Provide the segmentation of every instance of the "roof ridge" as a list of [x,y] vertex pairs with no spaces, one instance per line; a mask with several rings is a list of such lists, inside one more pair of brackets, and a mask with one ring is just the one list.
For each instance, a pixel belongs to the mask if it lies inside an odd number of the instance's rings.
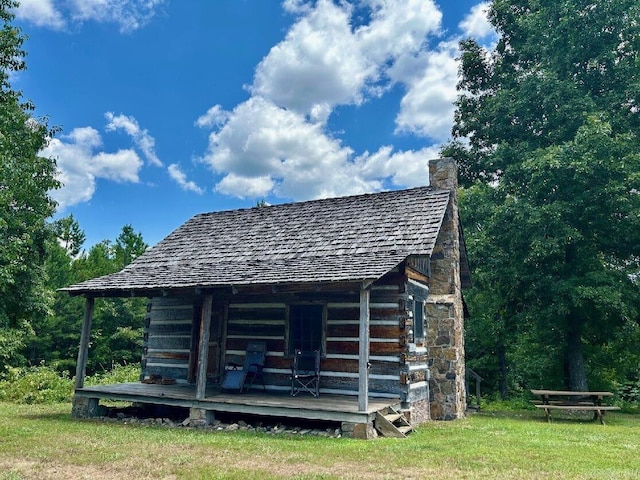
[[369,192],[351,195],[345,195],[330,197],[288,202],[269,205],[263,205],[223,210],[217,210],[206,212],[201,212],[194,215],[194,217],[228,213],[233,212],[238,212],[257,211],[263,209],[267,209],[280,208],[294,206],[301,206],[313,204],[328,203],[351,200],[349,201],[363,200],[375,196],[390,196],[401,195],[413,192],[424,190],[434,193],[440,193],[449,192],[449,190],[439,189],[429,185],[425,185],[406,189],[388,190],[384,190],[376,192]]

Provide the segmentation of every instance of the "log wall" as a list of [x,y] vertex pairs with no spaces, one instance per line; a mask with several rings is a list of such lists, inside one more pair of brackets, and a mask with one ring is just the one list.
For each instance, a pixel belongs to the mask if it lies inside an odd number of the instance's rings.
[[[274,391],[290,391],[291,356],[286,344],[288,305],[298,303],[320,304],[326,307],[326,313],[321,364],[320,392],[353,395],[358,395],[359,365],[359,290],[357,285],[350,290],[281,292],[261,293],[246,292],[216,296],[216,305],[224,305],[226,321],[222,321],[221,343],[222,347],[222,365],[231,362],[242,363],[248,341],[264,341],[268,347],[264,372],[267,389]],[[405,403],[424,399],[428,387],[425,354],[415,350],[409,331],[413,328],[411,315],[412,299],[426,295],[426,287],[416,290],[415,282],[407,278],[404,272],[397,269],[371,285],[370,308],[370,353],[369,390],[372,397],[400,397]],[[156,375],[182,382],[193,381],[194,359],[196,352],[199,308],[197,296],[153,298],[150,302],[146,325],[142,376]],[[218,380],[210,375],[209,384]]]
[[[307,292],[261,295],[235,295],[229,297],[228,320],[226,327],[226,353],[225,362],[242,362],[247,343],[251,341],[264,341],[268,347],[264,373],[268,389],[286,391],[290,390],[291,358],[286,345],[286,333],[287,305],[295,302],[326,305],[326,325],[321,363],[321,392],[357,395],[358,387],[359,292],[355,290],[351,292]],[[404,289],[398,282],[399,277],[396,273],[387,280],[374,284],[371,293],[371,336],[370,347],[371,355],[370,386],[371,396],[396,397],[402,393],[403,387],[400,383],[400,355],[404,348],[401,344],[401,317],[406,314],[400,292]]]
[[145,321],[141,379],[157,376],[167,379],[174,379],[178,382],[187,382],[189,377],[189,371],[194,313],[194,297],[156,297],[149,301]]

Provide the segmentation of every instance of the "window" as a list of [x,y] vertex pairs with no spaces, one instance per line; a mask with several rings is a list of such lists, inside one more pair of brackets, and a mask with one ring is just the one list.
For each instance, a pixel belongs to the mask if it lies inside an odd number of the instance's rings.
[[289,306],[288,333],[288,350],[289,354],[293,354],[297,349],[304,351],[312,351],[316,350],[323,351],[324,321],[324,311],[325,309],[323,305],[298,304]]
[[414,332],[414,342],[419,343],[423,341],[425,336],[424,329],[424,318],[425,302],[418,300],[414,300],[413,304]]

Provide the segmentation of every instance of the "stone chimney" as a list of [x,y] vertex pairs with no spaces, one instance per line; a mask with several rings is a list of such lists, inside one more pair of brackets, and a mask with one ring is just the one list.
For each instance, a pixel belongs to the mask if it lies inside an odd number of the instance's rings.
[[427,329],[425,342],[430,370],[430,410],[432,419],[443,420],[462,418],[466,409],[464,338],[464,315],[462,297],[460,269],[460,231],[457,195],[458,182],[457,177],[457,164],[453,158],[442,158],[429,161],[429,171],[430,185],[437,190],[450,190],[450,199],[434,249],[430,259],[430,291],[426,306],[426,321]]
[[450,158],[440,158],[440,159],[429,160],[429,175],[430,185],[436,189],[442,189],[446,190],[457,191],[458,186],[457,169],[457,165],[454,159]]

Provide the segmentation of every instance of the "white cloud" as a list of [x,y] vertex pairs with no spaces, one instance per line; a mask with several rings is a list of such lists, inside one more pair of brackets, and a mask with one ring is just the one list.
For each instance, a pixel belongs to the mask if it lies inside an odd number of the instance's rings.
[[271,189],[281,196],[291,198],[312,198],[334,194],[345,189],[358,193],[366,190],[365,185],[358,185],[358,180],[345,172],[345,166],[353,151],[340,145],[339,141],[324,135],[321,125],[307,122],[303,115],[281,108],[264,98],[254,96],[229,113],[229,120],[210,136],[209,150],[203,159],[215,171],[226,176],[216,187],[218,191],[243,197],[252,196],[254,191],[263,196]]
[[170,164],[167,169],[170,176],[183,190],[190,191],[201,194],[205,191],[194,182],[188,180],[186,175],[180,168],[177,164]]
[[203,128],[209,128],[223,124],[227,121],[228,117],[228,113],[224,111],[220,105],[214,105],[203,115],[198,118],[195,123],[198,127]]
[[108,121],[106,128],[107,131],[113,131],[122,130],[130,136],[136,145],[142,152],[144,156],[150,164],[157,166],[163,166],[163,164],[157,156],[155,152],[155,140],[146,129],[142,129],[134,117],[121,114],[116,116],[111,112],[106,112],[105,117]]
[[57,160],[58,178],[63,184],[62,188],[51,192],[52,197],[59,203],[59,209],[63,211],[66,207],[90,200],[95,192],[97,180],[101,178],[119,182],[128,182],[135,183],[139,182],[139,172],[143,163],[135,151],[128,149],[119,150],[115,153],[97,152],[94,151],[102,146],[102,140],[99,132],[91,127],[75,128],[69,135],[52,139],[49,145],[40,154]]
[[138,183],[139,179],[138,173],[143,163],[136,152],[130,149],[121,149],[114,153],[99,152],[93,157],[92,161],[93,165],[91,171],[96,177],[107,179],[121,183],[127,182]]
[[228,173],[216,186],[216,191],[225,194],[235,196],[242,198],[255,198],[268,195],[274,186],[273,180],[268,176],[250,177],[239,176],[233,173]]
[[425,53],[413,61],[411,66],[402,65],[393,73],[403,79],[407,86],[407,90],[401,101],[400,110],[396,118],[397,132],[408,132],[421,136],[427,137],[437,142],[443,142],[449,138],[455,110],[453,102],[457,99],[458,63],[456,59],[459,53],[456,40],[440,43],[437,50]]
[[[255,95],[267,98],[276,104],[304,115],[315,109],[316,113],[328,111],[326,107],[318,109],[316,105],[331,105],[361,102],[361,91],[367,79],[375,74],[375,65],[364,57],[351,30],[349,12],[346,6],[339,6],[328,0],[319,0],[317,6],[295,24],[282,42],[273,47],[257,68],[251,92]],[[318,120],[325,121],[322,116]]]
[[490,37],[495,37],[496,33],[489,21],[487,15],[489,6],[489,2],[482,2],[472,7],[468,15],[460,22],[459,27],[462,31],[464,37],[473,37],[477,39],[484,39]]
[[[197,126],[212,129],[207,152],[202,159],[220,178],[214,188],[219,192],[244,198],[272,195],[299,200],[376,191],[388,186],[407,187],[428,184],[428,160],[437,157],[440,143],[449,139],[457,96],[459,37],[444,39],[434,48],[429,48],[429,37],[442,38],[442,15],[432,0],[367,0],[337,2],[330,0],[285,0],[282,8],[298,17],[284,39],[272,48],[256,68],[253,83],[248,90],[253,96],[230,111],[225,111],[217,104],[195,122]],[[373,153],[365,152],[358,155],[329,130],[329,120],[336,107],[359,104],[386,93],[393,86],[405,89],[396,114],[396,133],[426,138],[431,145],[413,151],[397,151],[391,146],[383,146]],[[485,2],[475,7],[461,24],[466,34],[490,32],[486,28]]]
[[63,30],[66,26],[66,22],[62,14],[54,5],[54,0],[21,0],[19,8],[16,11],[16,18],[20,20],[24,20],[32,23],[37,26],[50,28],[54,30]]
[[366,179],[374,179],[389,178],[394,186],[401,187],[416,187],[428,184],[428,160],[439,157],[438,146],[427,147],[416,151],[409,151],[393,152],[393,146],[384,146],[372,155],[367,152],[355,159],[355,170]]
[[79,21],[91,20],[104,23],[113,23],[118,24],[122,33],[134,31],[144,26],[155,16],[157,7],[163,4],[165,0],[71,0],[71,14],[73,19]]
[[352,7],[348,2],[337,4],[329,0],[319,0],[314,8],[299,1],[287,1],[284,6],[290,11],[303,14],[288,32],[285,39],[273,48],[257,67],[251,91],[254,95],[265,97],[277,105],[308,116],[313,121],[324,123],[336,105],[360,104],[370,96],[379,95],[387,86],[384,77],[388,67],[403,56],[414,55],[424,47],[425,37],[439,31],[441,14],[431,0],[370,0],[366,2],[371,10],[371,23],[353,28]]
[[17,18],[28,21],[38,26],[50,28],[56,30],[64,29],[70,22],[79,23],[90,21],[102,23],[112,23],[118,25],[120,32],[125,33],[134,31],[144,26],[157,14],[157,11],[167,0],[22,0],[16,12]]
[[458,24],[462,32],[460,36],[450,38],[441,42],[435,50],[421,52],[418,56],[401,58],[390,70],[391,78],[406,85],[407,90],[401,101],[400,109],[396,117],[397,133],[408,133],[429,138],[436,142],[443,142],[449,139],[454,118],[455,107],[453,103],[457,98],[458,69],[459,63],[457,59],[459,55],[458,41],[462,38],[473,37],[491,51],[497,40],[497,35],[487,18],[488,2],[482,2],[473,6],[468,15]]
[[428,182],[427,163],[429,159],[437,157],[437,147],[424,148],[418,151],[396,152],[389,146],[383,147],[373,154],[365,153],[353,159],[353,151],[325,133],[320,125],[307,122],[304,116],[279,107],[261,97],[253,97],[229,113],[229,121],[217,131],[211,134],[209,152],[202,160],[224,176],[215,187],[218,192],[243,198],[265,196],[272,193],[285,198],[304,199],[319,198],[362,193],[380,190],[388,178],[393,185],[401,187],[424,185]]
[[253,97],[227,113],[216,105],[196,121],[197,126],[213,128],[208,151],[202,160],[223,178],[216,184],[216,191],[242,197],[274,195],[297,199],[317,198],[379,190],[388,181],[397,186],[427,184],[426,161],[434,156],[432,150],[415,152],[393,152],[392,147],[384,147],[374,154],[365,153],[355,158],[353,150],[327,132],[327,120],[337,106],[359,104],[371,97],[380,95],[394,82],[408,80],[398,75],[392,78],[392,72],[419,56],[426,47],[426,36],[439,32],[442,15],[431,0],[368,0],[361,3],[370,10],[368,23],[354,26],[354,9],[348,2],[287,0],[282,4],[286,10],[299,16],[282,42],[272,48],[256,69],[253,85],[249,89]]
[[356,34],[366,56],[376,63],[379,69],[388,59],[395,60],[406,55],[412,55],[424,48],[427,35],[439,33],[442,15],[433,1],[427,0],[367,0],[372,9],[372,20],[369,25],[365,25],[357,29]]
[[311,10],[311,6],[305,2],[308,0],[283,0],[283,6],[284,10],[293,13],[307,13]]
[[[102,146],[102,139],[98,131],[91,127],[80,127],[74,129],[71,133],[62,137],[70,139],[72,143],[76,144],[81,147],[91,148],[96,148]],[[55,144],[55,138],[54,141]]]

